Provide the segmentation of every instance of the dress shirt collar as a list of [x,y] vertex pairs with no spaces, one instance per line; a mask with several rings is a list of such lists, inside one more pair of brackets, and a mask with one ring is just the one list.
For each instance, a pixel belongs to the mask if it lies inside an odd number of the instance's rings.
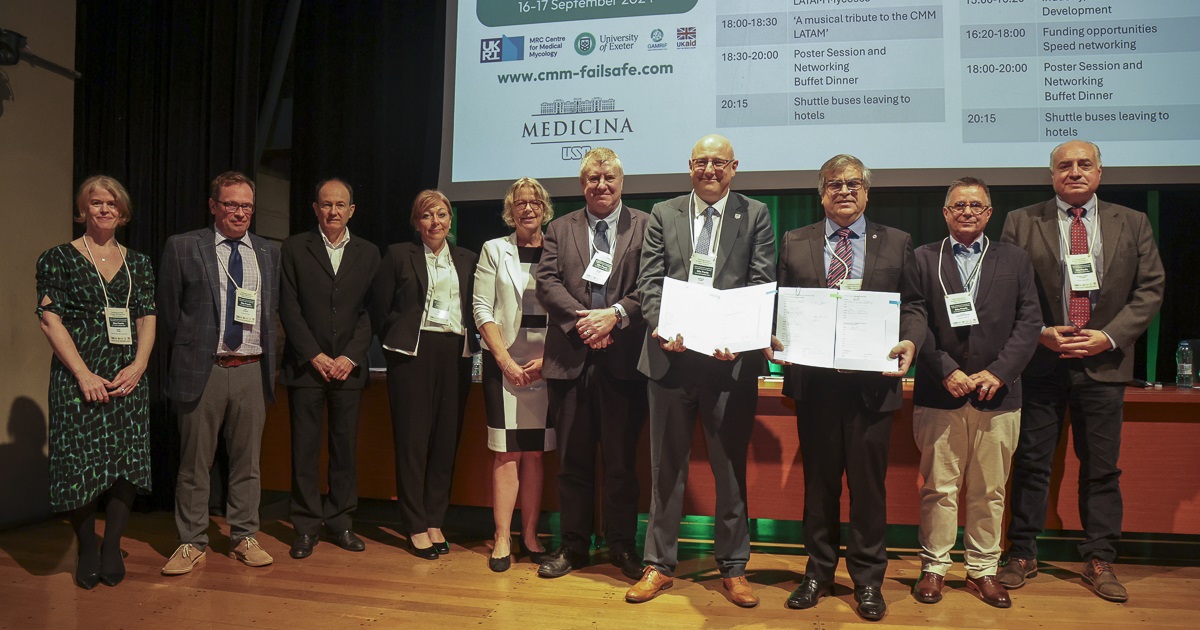
[[594,229],[596,224],[604,220],[608,224],[610,234],[615,232],[623,206],[623,202],[618,202],[618,206],[606,217],[602,219],[591,213],[590,209],[585,209],[585,214],[590,228]]
[[227,240],[235,240],[248,248],[252,247],[252,243],[248,230],[240,239],[231,239],[219,231],[214,224],[213,228],[214,234],[214,244],[220,244]]
[[953,245],[953,251],[955,255],[979,254],[982,250],[983,234],[982,234],[974,240],[969,247],[951,238],[951,241]]
[[438,267],[447,266],[451,263],[451,259],[449,251],[450,246],[447,241],[438,253],[434,253],[426,244],[422,243],[424,253],[428,263],[430,262]]
[[[851,238],[861,238],[865,232],[866,219],[865,214],[860,216],[848,227],[851,231]],[[843,227],[826,217],[825,222],[825,233],[827,240],[834,239],[837,231]]]
[[335,250],[344,248],[350,240],[350,233],[348,227],[345,228],[343,238],[335,245],[331,243],[323,231],[318,228],[318,232],[320,235],[325,247],[331,250]]
[[692,218],[697,219],[701,218],[704,212],[710,205],[716,210],[718,218],[724,216],[726,204],[729,196],[728,190],[725,195],[719,200],[713,204],[709,204],[702,200],[694,191],[692,197]]
[[1095,193],[1086,203],[1081,206],[1074,206],[1065,202],[1060,198],[1056,196],[1056,205],[1059,211],[1059,218],[1060,220],[1073,218],[1070,212],[1071,207],[1080,207],[1084,208],[1084,212],[1081,216],[1081,220],[1088,220],[1095,216],[1095,212],[1098,204],[1097,197]]

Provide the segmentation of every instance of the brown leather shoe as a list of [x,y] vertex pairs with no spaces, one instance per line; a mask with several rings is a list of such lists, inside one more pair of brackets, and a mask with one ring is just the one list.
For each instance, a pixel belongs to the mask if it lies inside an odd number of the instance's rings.
[[1092,586],[1094,592],[1103,599],[1115,602],[1125,602],[1128,598],[1127,592],[1116,576],[1111,563],[1093,557],[1085,566],[1082,575],[1083,580]]
[[625,600],[630,603],[642,603],[650,600],[657,596],[660,592],[671,588],[673,581],[671,577],[663,575],[654,566],[645,566],[641,579],[626,591]]
[[1007,589],[1017,589],[1024,585],[1027,578],[1035,577],[1038,571],[1036,559],[1027,559],[1010,557],[1007,562],[998,569],[996,576],[997,581]]
[[723,578],[722,581],[724,588],[729,594],[730,600],[739,607],[748,608],[753,608],[759,604],[759,600],[758,596],[754,594],[750,583],[744,575],[732,578]]
[[944,583],[944,576],[928,571],[923,571],[920,579],[913,587],[912,592],[915,599],[919,602],[929,604],[934,604],[940,602],[942,598],[942,591]]
[[1012,604],[1011,598],[1003,585],[998,581],[994,575],[988,575],[974,578],[968,577],[966,581],[969,588],[977,593],[982,601],[997,608],[1009,608]]

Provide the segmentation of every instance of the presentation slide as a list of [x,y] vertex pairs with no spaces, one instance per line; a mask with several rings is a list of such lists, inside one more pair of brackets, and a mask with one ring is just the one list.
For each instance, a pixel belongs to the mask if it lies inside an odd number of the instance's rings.
[[695,140],[710,132],[730,137],[740,161],[737,185],[761,190],[809,188],[822,161],[837,153],[854,153],[878,174],[875,185],[943,186],[960,174],[982,175],[994,183],[1046,184],[1050,148],[1071,138],[1095,141],[1102,147],[1106,183],[1197,183],[1200,176],[1200,0],[508,0],[460,0],[449,7],[443,187],[461,198],[495,197],[498,185],[526,175],[550,182],[552,193],[578,195],[578,160],[590,147],[607,146],[621,154],[627,177],[626,192],[674,191],[686,186],[687,160]]

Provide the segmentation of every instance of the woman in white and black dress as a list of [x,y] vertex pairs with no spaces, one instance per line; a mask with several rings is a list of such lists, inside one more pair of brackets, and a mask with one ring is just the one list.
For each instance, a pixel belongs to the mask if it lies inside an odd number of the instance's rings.
[[475,322],[482,338],[483,358],[482,378],[488,423],[488,446],[493,452],[493,497],[496,532],[489,567],[498,573],[507,570],[511,563],[511,520],[519,499],[522,517],[520,548],[535,563],[541,563],[546,551],[537,538],[543,480],[542,453],[555,448],[554,429],[547,427],[547,389],[541,373],[546,324],[545,312],[536,300],[534,271],[542,253],[542,226],[554,216],[551,201],[543,186],[532,178],[520,178],[509,188],[504,201],[503,220],[516,231],[511,235],[485,242],[476,271],[473,306]]

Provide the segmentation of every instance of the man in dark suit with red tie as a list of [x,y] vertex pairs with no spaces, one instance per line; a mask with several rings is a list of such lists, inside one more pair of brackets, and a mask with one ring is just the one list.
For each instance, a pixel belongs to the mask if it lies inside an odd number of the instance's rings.
[[[558,578],[589,563],[594,518],[597,446],[602,458],[604,536],[611,561],[629,579],[640,579],[643,567],[636,548],[638,495],[637,448],[647,409],[645,378],[636,368],[646,330],[636,286],[647,213],[622,205],[623,167],[619,157],[610,149],[598,147],[588,152],[581,161],[580,180],[587,206],[550,223],[544,239],[544,250],[537,272],[537,295],[548,317],[542,372],[548,383],[549,415],[558,438],[561,547],[538,567],[539,577]],[[583,278],[595,261],[610,263],[610,271],[604,281]]]
[[1013,463],[1008,561],[999,572],[1000,583],[1013,590],[1038,573],[1036,538],[1044,529],[1053,459],[1068,407],[1070,411],[1075,453],[1079,461],[1079,508],[1085,539],[1077,546],[1086,563],[1082,575],[1098,596],[1110,601],[1126,602],[1128,593],[1113,571],[1123,516],[1118,465],[1125,383],[1133,378],[1134,346],[1162,305],[1165,277],[1152,229],[1145,213],[1098,200],[1096,193],[1102,173],[1100,150],[1094,143],[1076,140],[1061,144],[1051,152],[1050,171],[1056,198],[1008,214],[1001,239],[1024,248],[1033,259],[1044,326],[1033,358],[1024,373],[1025,385],[1021,432]]
[[951,183],[942,212],[950,232],[945,239],[919,247],[915,254],[930,327],[917,355],[914,390],[913,437],[921,453],[920,530],[922,573],[912,592],[917,602],[939,603],[945,578],[952,564],[950,554],[958,534],[960,505],[965,513],[964,542],[967,586],[990,606],[1010,608],[1011,597],[995,577],[1000,553],[1005,490],[1020,429],[1022,384],[1020,375],[1033,353],[1042,324],[1030,258],[1022,248],[988,239],[983,233],[993,213],[989,189],[982,180],[966,176]]
[[902,404],[901,378],[907,371],[926,332],[925,306],[920,291],[910,234],[869,221],[864,217],[872,174],[858,158],[844,154],[828,159],[819,171],[819,189],[826,219],[786,233],[779,260],[779,287],[823,287],[900,293],[899,342],[887,356],[899,359],[896,370],[888,373],[850,372],[824,368],[785,366],[784,394],[795,400],[804,476],[804,543],[809,556],[804,578],[786,602],[790,608],[805,609],[816,605],[821,597],[831,594],[838,558],[842,478],[845,474],[851,497],[847,563],[855,588],[856,612],[867,620],[881,620],[887,611],[881,590],[886,567],[886,475],[892,415]]
[[[281,379],[288,387],[292,445],[292,486],[290,512],[296,536],[289,553],[296,560],[310,556],[323,528],[333,543],[350,551],[362,551],[366,544],[352,532],[352,518],[357,502],[355,451],[362,391],[369,379],[366,356],[373,335],[366,303],[380,257],[377,246],[349,233],[348,222],[355,213],[352,188],[341,179],[329,179],[316,186],[313,205],[319,228],[287,238],[282,247],[282,283],[279,313],[287,337]],[[329,432],[328,496],[322,499],[319,476],[322,423],[327,411]]]

